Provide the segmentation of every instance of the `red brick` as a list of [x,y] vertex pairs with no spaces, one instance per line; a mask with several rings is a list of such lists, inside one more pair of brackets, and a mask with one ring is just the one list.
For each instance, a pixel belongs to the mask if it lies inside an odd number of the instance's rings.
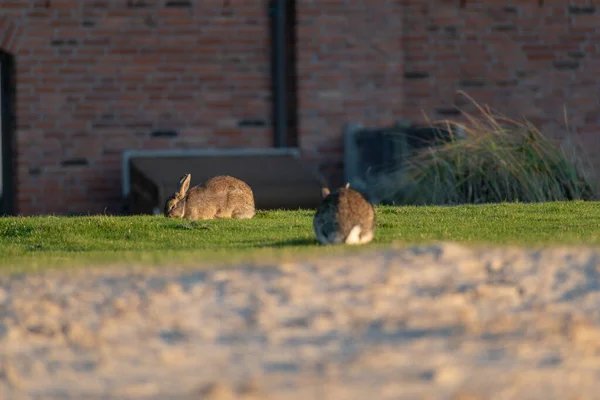
[[[231,117],[235,109],[242,109],[248,118],[269,119],[270,107],[267,95],[257,98],[257,94],[269,93],[269,49],[267,20],[261,2],[239,2],[239,18],[220,17],[206,18],[223,5],[218,0],[194,1],[194,12],[182,9],[160,9],[151,13],[158,27],[143,26],[148,10],[125,9],[113,2],[83,2],[72,0],[53,0],[51,9],[27,9],[33,2],[3,0],[0,6],[0,26],[0,39],[4,48],[19,48],[18,58],[19,90],[17,146],[18,162],[18,207],[21,214],[98,211],[106,209],[119,211],[121,151],[131,148],[156,149],[178,147],[186,148],[210,144],[224,146],[256,145],[269,146],[270,141],[264,130],[217,129],[218,119]],[[195,134],[156,140],[137,136],[141,132],[150,132],[154,122],[158,123],[166,112],[170,113],[168,124],[189,131],[201,115],[202,139]],[[26,160],[37,159],[39,165],[47,165],[38,180],[44,184],[26,187],[29,178]],[[86,155],[91,160],[88,166],[64,168],[59,165],[62,158]],[[241,66],[220,65],[218,53],[244,60]],[[226,101],[203,101],[212,93],[226,93]],[[53,196],[53,205],[39,200]],[[90,28],[83,25],[86,20],[98,24]],[[231,38],[236,27],[243,36]],[[153,94],[159,94],[160,104],[152,101]],[[242,70],[256,71],[250,74],[236,75]],[[112,114],[112,119],[102,119],[106,113]],[[76,173],[78,184],[71,183]],[[256,94],[246,97],[248,90]],[[246,105],[235,105],[236,100]]]
[[3,0],[0,4],[0,9],[25,9],[30,7],[31,5],[28,0]]
[[[17,52],[18,92],[18,204],[21,214],[119,211],[121,151],[132,148],[159,149],[165,148],[271,146],[271,129],[239,129],[235,123],[242,117],[270,120],[269,33],[266,1],[240,0],[230,4],[231,15],[222,15],[222,0],[193,0],[193,9],[167,9],[159,2],[149,8],[127,9],[124,2],[99,0],[53,0],[51,9],[38,8],[36,1],[4,0],[0,2],[0,38],[3,48]],[[534,0],[514,3],[518,13],[508,15],[495,0],[470,0],[464,10],[444,0],[366,1],[325,0],[320,2],[298,1],[298,56],[300,136],[301,150],[332,179],[339,175],[342,156],[341,133],[345,123],[386,124],[403,117],[416,122],[438,118],[434,109],[459,103],[461,108],[473,109],[456,91],[465,79],[482,78],[485,86],[465,88],[477,100],[512,117],[529,116],[550,132],[562,122],[564,105],[570,110],[572,128],[587,135],[590,151],[598,153],[600,141],[590,139],[597,130],[596,109],[600,87],[597,74],[600,55],[597,48],[600,14],[571,16],[564,1],[547,0],[541,9]],[[179,128],[179,137],[152,139],[149,134],[153,127],[165,124]],[[91,163],[86,167],[62,168],[59,161],[74,155],[87,155]],[[41,177],[29,177],[27,160],[33,159],[45,167]],[[570,69],[554,65],[555,60],[580,60]],[[424,79],[405,79],[405,72],[428,73]],[[56,204],[47,204],[46,194],[54,184]]]

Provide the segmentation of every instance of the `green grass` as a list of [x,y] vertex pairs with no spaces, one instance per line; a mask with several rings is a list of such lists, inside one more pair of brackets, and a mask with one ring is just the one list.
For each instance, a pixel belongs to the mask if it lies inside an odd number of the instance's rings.
[[0,270],[27,271],[52,267],[125,263],[195,265],[213,263],[300,258],[380,247],[388,247],[392,244],[412,244],[443,240],[475,244],[515,244],[537,246],[563,244],[600,246],[600,203],[574,201],[567,202],[524,204],[503,204],[443,207],[436,206],[414,207],[378,207],[376,238],[372,244],[360,248],[339,246],[317,246],[312,229],[313,210],[259,212],[253,220],[225,220],[203,221],[196,223],[150,216],[120,217],[99,216],[83,217],[20,217],[0,218]]

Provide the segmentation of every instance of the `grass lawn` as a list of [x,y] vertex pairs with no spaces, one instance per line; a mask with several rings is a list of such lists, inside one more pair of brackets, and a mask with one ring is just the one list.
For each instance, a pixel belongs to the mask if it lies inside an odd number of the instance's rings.
[[377,207],[376,237],[372,244],[359,248],[317,246],[312,229],[313,210],[259,212],[253,220],[218,220],[193,223],[151,216],[119,217],[100,216],[80,217],[20,217],[0,218],[0,270],[27,271],[52,267],[130,262],[148,264],[174,263],[184,265],[215,262],[224,263],[262,259],[282,259],[359,250],[398,243],[407,244],[445,240],[476,244],[514,244],[540,246],[563,244],[600,246],[600,202],[571,202],[527,204],[503,204],[476,206],[438,207]]

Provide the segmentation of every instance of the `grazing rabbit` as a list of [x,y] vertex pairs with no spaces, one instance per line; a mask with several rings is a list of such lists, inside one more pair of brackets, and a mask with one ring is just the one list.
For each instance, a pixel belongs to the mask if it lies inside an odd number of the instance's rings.
[[352,245],[369,243],[374,238],[375,218],[374,206],[358,192],[349,188],[349,183],[331,194],[329,188],[323,188],[322,191],[323,200],[316,213],[313,220],[313,226],[317,241],[321,244],[347,244]]
[[191,178],[191,174],[186,174],[180,180],[178,190],[167,199],[164,210],[165,216],[171,218],[177,217],[194,220],[202,220],[220,218],[230,218],[251,219],[255,214],[255,206],[253,193],[249,185],[242,181],[230,176],[214,176],[202,184],[189,189]]

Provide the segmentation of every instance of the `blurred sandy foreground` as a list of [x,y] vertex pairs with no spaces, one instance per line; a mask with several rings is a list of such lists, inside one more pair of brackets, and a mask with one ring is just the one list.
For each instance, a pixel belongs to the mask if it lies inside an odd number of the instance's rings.
[[384,251],[371,251],[350,257],[337,256],[304,263],[213,269],[142,268],[84,270],[0,278],[0,399],[488,399],[600,399],[600,297],[599,250],[575,249],[522,250],[515,248],[478,249],[442,244]]

